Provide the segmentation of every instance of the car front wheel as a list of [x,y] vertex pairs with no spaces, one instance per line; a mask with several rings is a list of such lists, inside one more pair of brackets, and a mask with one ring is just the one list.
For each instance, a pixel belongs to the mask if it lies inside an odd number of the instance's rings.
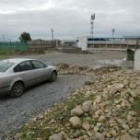
[[49,80],[51,82],[52,82],[56,81],[57,77],[57,72],[55,71],[53,71]]
[[11,90],[11,96],[14,97],[18,97],[22,95],[24,91],[24,84],[21,82],[16,82],[13,86]]

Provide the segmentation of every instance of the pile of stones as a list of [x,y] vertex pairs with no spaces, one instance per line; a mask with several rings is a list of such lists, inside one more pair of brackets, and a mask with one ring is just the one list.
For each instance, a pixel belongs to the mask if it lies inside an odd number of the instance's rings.
[[109,74],[98,77],[94,82],[90,81],[85,83],[87,84],[76,94],[81,94],[81,96],[85,96],[85,99],[87,96],[96,97],[92,100],[85,100],[82,104],[76,105],[73,109],[69,111],[70,115],[68,121],[63,126],[59,125],[61,131],[57,134],[53,134],[48,140],[139,140],[140,138],[140,81],[140,73],[138,72],[121,70],[112,74]]
[[85,66],[73,65],[65,63],[58,63],[60,64],[56,64],[56,66],[58,69],[60,74],[75,74],[80,75],[91,74],[95,73],[97,75],[102,75],[108,73],[117,71],[121,69],[121,67],[116,66],[112,65],[99,68],[95,69],[89,68],[91,67]]
[[31,139],[33,136],[37,135],[37,140],[43,140],[47,139],[52,140],[140,140],[140,72],[135,71],[131,70],[120,70],[115,72],[102,75],[95,76],[91,77],[90,81],[85,82],[85,85],[74,93],[74,94],[69,96],[68,99],[69,102],[54,105],[54,107],[45,111],[45,115],[40,115],[32,120],[34,124],[27,124],[25,133],[19,133],[15,135],[13,140],[23,140],[25,136]]

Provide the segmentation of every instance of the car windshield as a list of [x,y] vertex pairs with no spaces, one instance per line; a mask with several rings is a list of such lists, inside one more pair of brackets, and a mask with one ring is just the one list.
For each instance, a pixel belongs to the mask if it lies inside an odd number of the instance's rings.
[[0,64],[0,72],[6,72],[10,67],[14,65],[15,64],[8,61],[1,61]]

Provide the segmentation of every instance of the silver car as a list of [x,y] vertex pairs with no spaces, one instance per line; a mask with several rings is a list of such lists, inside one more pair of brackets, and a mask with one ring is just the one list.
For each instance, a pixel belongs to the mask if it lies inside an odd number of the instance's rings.
[[17,97],[21,96],[26,88],[42,82],[48,80],[52,82],[56,80],[57,78],[57,72],[56,67],[52,66],[48,66],[41,62],[37,60],[33,59],[21,59],[17,58],[19,59],[8,59],[0,61],[0,94],[4,94],[8,93],[9,94],[13,97]]

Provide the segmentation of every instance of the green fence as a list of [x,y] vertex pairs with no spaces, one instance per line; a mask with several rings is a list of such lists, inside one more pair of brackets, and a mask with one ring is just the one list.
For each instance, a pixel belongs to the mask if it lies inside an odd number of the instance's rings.
[[28,44],[20,42],[0,42],[0,52],[7,51],[5,52],[18,51],[25,51],[29,49],[29,48]]
[[135,52],[133,50],[129,49],[127,49],[127,60],[134,60],[134,58]]

